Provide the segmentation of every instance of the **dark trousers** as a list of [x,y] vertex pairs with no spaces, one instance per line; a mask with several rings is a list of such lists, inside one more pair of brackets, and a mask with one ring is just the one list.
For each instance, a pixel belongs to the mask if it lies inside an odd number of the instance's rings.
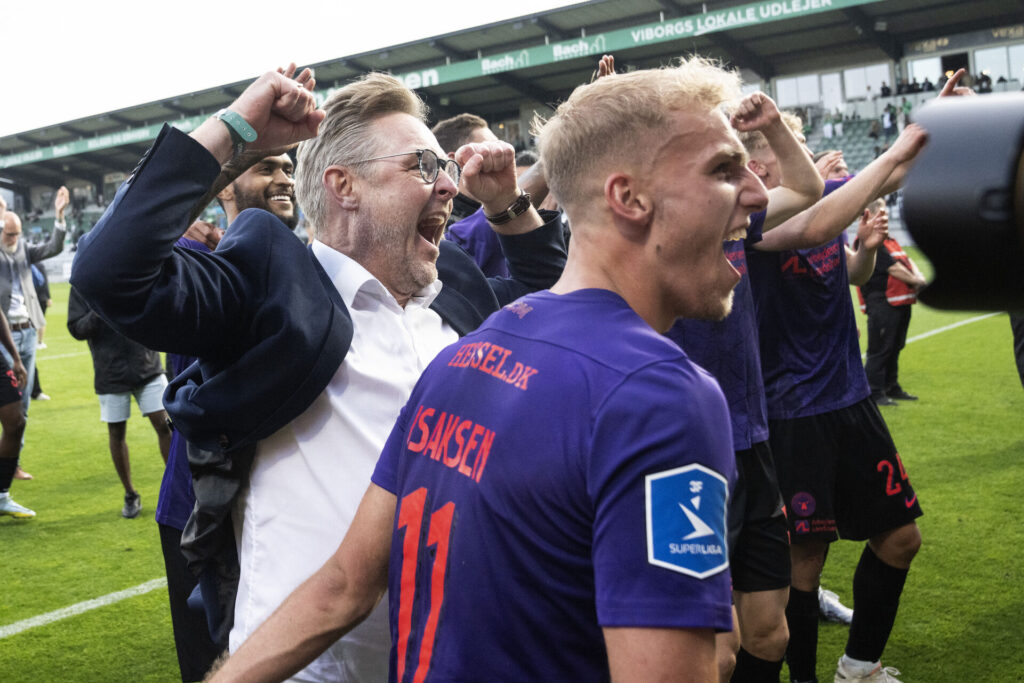
[[866,300],[868,336],[867,358],[865,368],[872,395],[877,397],[899,389],[898,374],[898,360],[900,351],[904,348],[911,315],[911,305],[891,306],[885,298],[872,297]]
[[182,681],[186,682],[202,680],[221,651],[211,640],[204,612],[190,609],[187,604],[188,598],[198,581],[189,570],[185,559],[180,550],[181,530],[162,524],[158,524],[165,564],[174,638]]
[[1024,385],[1024,311],[1010,312],[1010,320],[1013,333],[1014,349],[1016,364],[1022,385]]

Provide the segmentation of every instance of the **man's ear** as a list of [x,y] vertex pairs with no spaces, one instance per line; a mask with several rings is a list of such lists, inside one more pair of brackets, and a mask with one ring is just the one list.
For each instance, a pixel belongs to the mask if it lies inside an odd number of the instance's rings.
[[234,202],[234,183],[230,183],[215,196],[223,202]]
[[643,191],[637,178],[624,173],[614,173],[606,178],[604,186],[604,197],[617,227],[627,239],[634,240],[643,239],[653,219],[653,203],[650,195]]
[[759,160],[751,158],[747,163],[747,167],[759,178],[763,179],[767,174],[767,167]]
[[322,182],[330,200],[342,208],[350,210],[357,208],[359,204],[358,194],[355,182],[355,177],[350,168],[345,166],[335,165],[329,167],[325,170]]

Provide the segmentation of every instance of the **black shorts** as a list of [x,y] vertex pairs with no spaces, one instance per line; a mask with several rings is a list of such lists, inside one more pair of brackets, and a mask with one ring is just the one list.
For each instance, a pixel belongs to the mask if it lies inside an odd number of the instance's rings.
[[0,355],[0,408],[11,403],[21,402],[22,398],[22,393],[18,386],[18,381],[12,370],[2,355]]
[[736,451],[737,469],[737,481],[729,506],[729,535],[730,567],[733,589],[744,592],[768,591],[788,587],[791,581],[791,567],[788,530],[785,518],[785,513],[771,452],[768,442],[754,443],[750,449]]
[[805,539],[832,541],[838,538],[864,540],[911,522],[922,514],[917,498],[885,423],[873,401],[866,398],[852,406],[809,417],[769,421],[770,441],[777,468],[780,486],[787,506],[792,543],[799,543]]

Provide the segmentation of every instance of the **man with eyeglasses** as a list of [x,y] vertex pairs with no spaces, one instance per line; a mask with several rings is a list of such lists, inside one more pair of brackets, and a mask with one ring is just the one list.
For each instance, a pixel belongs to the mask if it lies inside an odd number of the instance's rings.
[[[198,506],[185,533],[186,552],[204,571],[201,582],[229,565],[206,561],[234,548],[230,515],[238,532],[240,578],[230,641],[232,650],[260,624],[284,597],[326,560],[344,535],[390,429],[422,370],[440,349],[477,327],[487,315],[525,293],[554,284],[566,259],[557,219],[533,211],[516,185],[513,148],[503,143],[470,144],[448,161],[424,123],[425,105],[396,79],[377,73],[342,88],[317,111],[311,93],[315,81],[307,69],[292,80],[293,68],[258,78],[232,105],[188,135],[166,127],[90,235],[80,243],[71,281],[106,318],[141,343],[201,358],[170,385],[164,404],[188,442]],[[276,217],[261,211],[243,212],[213,254],[180,253],[171,246],[186,228],[188,211],[214,180],[223,164],[247,143],[268,149],[310,138],[300,148],[295,190],[317,238],[305,249]],[[487,280],[465,252],[441,238],[461,174],[501,235],[513,278]],[[389,641],[385,607],[301,673],[297,680],[386,680]]]
[[[22,408],[26,418],[31,403],[38,332],[45,324],[45,318],[35,290],[30,266],[57,255],[62,251],[66,232],[65,211],[70,202],[68,188],[61,186],[54,195],[55,222],[49,239],[42,245],[29,245],[22,237],[22,221],[14,212],[0,213],[2,220],[2,235],[0,239],[0,308],[7,317],[14,343],[17,347],[28,376],[27,382],[22,389]],[[27,479],[33,478],[19,467],[14,478]],[[5,349],[0,348],[9,367],[13,367],[13,360]]]

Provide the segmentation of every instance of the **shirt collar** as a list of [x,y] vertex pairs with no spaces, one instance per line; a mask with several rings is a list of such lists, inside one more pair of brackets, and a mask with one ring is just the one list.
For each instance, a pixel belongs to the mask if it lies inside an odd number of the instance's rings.
[[[355,260],[315,239],[311,246],[314,255],[333,282],[346,306],[351,309],[362,308],[356,305],[356,296],[361,293],[376,300],[397,306],[397,302],[383,284]],[[439,279],[435,279],[431,284],[418,291],[410,299],[406,307],[413,305],[428,308],[443,288]]]

